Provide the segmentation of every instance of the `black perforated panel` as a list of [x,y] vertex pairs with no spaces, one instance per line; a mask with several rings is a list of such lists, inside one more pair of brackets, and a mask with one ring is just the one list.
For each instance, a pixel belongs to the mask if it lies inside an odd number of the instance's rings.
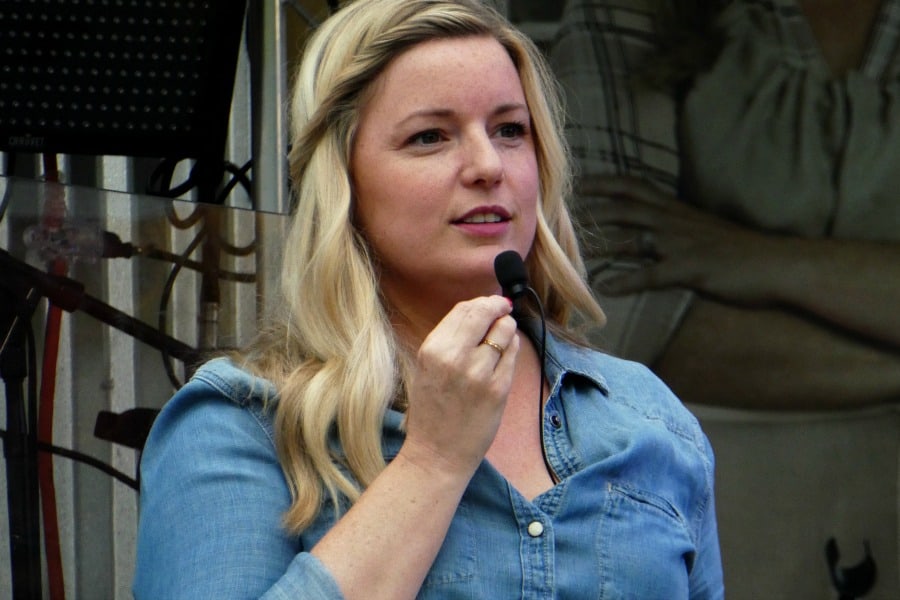
[[224,147],[245,0],[0,0],[0,150],[47,151],[81,154],[117,154],[135,156],[205,156]]

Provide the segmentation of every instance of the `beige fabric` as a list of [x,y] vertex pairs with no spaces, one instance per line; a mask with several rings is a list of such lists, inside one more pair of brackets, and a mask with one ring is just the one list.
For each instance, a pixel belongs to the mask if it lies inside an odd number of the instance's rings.
[[885,2],[865,64],[842,79],[831,77],[810,28],[793,0],[733,2],[720,17],[729,41],[710,72],[700,76],[686,100],[681,122],[684,184],[686,196],[713,211],[765,229],[813,237],[830,236],[855,239],[900,240],[900,60],[898,25],[900,2]]

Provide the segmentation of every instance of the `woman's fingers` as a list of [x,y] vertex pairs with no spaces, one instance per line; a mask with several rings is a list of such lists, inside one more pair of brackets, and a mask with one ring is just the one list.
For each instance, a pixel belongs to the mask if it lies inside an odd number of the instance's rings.
[[428,447],[437,455],[443,456],[449,463],[471,468],[480,462],[492,442],[500,421],[512,381],[519,344],[515,320],[509,315],[511,308],[505,297],[493,296],[464,302],[456,305],[424,340],[417,355],[416,370],[410,382],[407,422],[407,440]]
[[[503,355],[516,331],[516,322],[510,317],[511,307],[509,301],[501,296],[492,296],[459,303],[447,314],[422,343],[419,352],[419,362],[433,362],[445,369],[456,370],[467,370],[470,366],[488,362],[492,369],[498,359],[498,355]],[[483,343],[486,338],[500,348]],[[496,350],[503,349],[502,353]]]
[[511,316],[505,315],[492,323],[479,342],[479,347],[488,348],[498,355],[493,357],[498,361],[512,350],[511,343],[516,336],[517,326],[515,321]]

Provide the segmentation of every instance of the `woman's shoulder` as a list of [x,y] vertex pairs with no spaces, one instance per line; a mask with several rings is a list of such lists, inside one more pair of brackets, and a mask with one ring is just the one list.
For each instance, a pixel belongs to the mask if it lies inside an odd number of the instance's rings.
[[677,399],[664,382],[644,363],[619,357],[613,354],[594,348],[557,342],[556,356],[561,357],[565,370],[578,372],[595,380],[609,397],[617,397],[623,394],[632,395],[635,390],[640,390],[648,399],[666,402]]
[[212,431],[227,432],[243,431],[270,440],[274,437],[271,414],[277,395],[274,384],[256,376],[232,362],[229,358],[214,358],[201,365],[187,382],[167,401],[154,421],[148,444],[161,439],[201,437],[205,438],[213,435]]
[[210,360],[200,366],[192,376],[190,380],[181,390],[187,394],[195,391],[200,392],[211,389],[220,394],[223,398],[241,406],[264,405],[274,402],[277,398],[277,391],[275,385],[270,381],[255,375],[245,368],[236,364],[229,357],[219,357]]

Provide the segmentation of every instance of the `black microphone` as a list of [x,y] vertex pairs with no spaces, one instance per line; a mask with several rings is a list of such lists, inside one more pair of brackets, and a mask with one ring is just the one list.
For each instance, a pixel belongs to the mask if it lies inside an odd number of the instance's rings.
[[514,301],[523,295],[528,291],[528,277],[525,265],[520,255],[515,250],[508,250],[501,253],[495,257],[494,264],[495,275],[502,288],[504,295]]

